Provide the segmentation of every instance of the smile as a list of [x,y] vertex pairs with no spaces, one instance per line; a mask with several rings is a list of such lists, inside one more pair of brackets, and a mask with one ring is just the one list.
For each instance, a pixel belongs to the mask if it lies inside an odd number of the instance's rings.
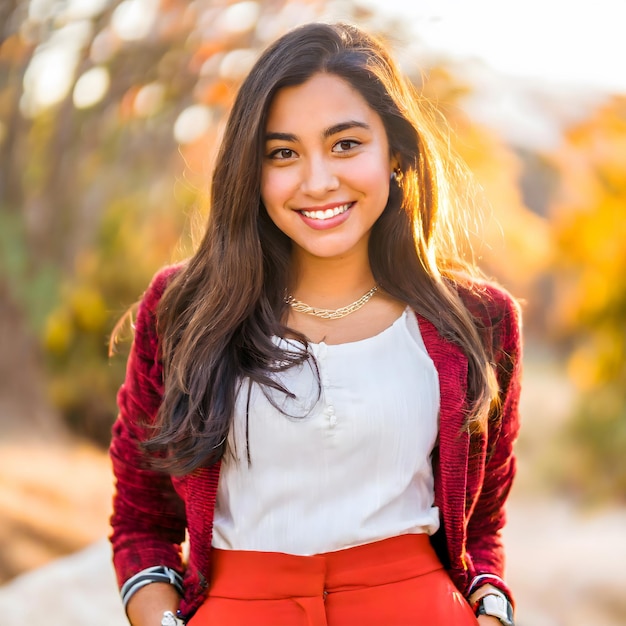
[[344,213],[354,204],[352,203],[345,203],[347,204],[340,205],[334,208],[330,208],[323,210],[310,211],[304,210],[299,211],[302,215],[310,219],[319,220],[326,220],[335,217]]

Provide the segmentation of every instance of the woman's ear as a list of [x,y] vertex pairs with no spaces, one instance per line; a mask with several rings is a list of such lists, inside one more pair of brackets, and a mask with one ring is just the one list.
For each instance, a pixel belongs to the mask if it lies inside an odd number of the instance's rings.
[[390,161],[391,171],[391,180],[398,184],[399,184],[402,178],[402,170],[400,164],[400,160],[393,154]]

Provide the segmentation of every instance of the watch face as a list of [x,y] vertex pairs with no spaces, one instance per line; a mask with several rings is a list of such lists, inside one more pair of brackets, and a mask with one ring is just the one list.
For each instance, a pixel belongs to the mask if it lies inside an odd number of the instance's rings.
[[512,611],[511,613],[509,603],[504,595],[494,593],[490,593],[481,598],[482,608],[484,614],[498,618],[505,626],[513,626]]
[[483,597],[483,604],[486,614],[492,616],[502,619],[508,619],[507,610],[507,600],[502,596],[494,594],[489,594]]

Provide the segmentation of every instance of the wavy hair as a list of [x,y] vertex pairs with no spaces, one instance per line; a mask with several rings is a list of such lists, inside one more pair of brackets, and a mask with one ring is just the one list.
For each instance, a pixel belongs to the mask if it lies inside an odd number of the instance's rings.
[[[338,76],[356,89],[383,121],[390,147],[403,171],[398,185],[391,185],[388,203],[373,228],[369,242],[369,258],[374,278],[384,290],[432,322],[443,336],[461,347],[468,358],[467,427],[472,431],[484,429],[498,388],[478,323],[458,293],[474,287],[477,269],[459,253],[452,218],[465,209],[453,195],[466,183],[462,165],[452,156],[436,115],[401,74],[382,43],[353,25],[314,23],[290,31],[264,51],[241,86],[230,114],[213,173],[208,227],[198,249],[170,283],[156,311],[164,373],[164,395],[157,418],[155,436],[145,444],[149,451],[160,451],[160,466],[178,475],[215,462],[223,456],[239,387],[243,380],[290,394],[277,383],[273,373],[308,359],[306,352],[283,352],[271,338],[295,333],[282,323],[286,316],[284,294],[290,278],[291,242],[271,221],[259,197],[266,121],[274,95],[284,87],[300,85],[320,71]],[[295,334],[305,347],[306,337]]]

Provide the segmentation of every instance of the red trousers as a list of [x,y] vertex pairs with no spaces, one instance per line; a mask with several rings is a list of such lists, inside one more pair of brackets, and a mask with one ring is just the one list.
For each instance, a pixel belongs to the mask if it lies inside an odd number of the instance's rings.
[[474,626],[478,623],[467,602],[453,584],[431,546],[427,535],[404,535],[373,543],[315,556],[300,556],[269,552],[213,550],[211,582],[207,599],[189,622],[189,626]]

